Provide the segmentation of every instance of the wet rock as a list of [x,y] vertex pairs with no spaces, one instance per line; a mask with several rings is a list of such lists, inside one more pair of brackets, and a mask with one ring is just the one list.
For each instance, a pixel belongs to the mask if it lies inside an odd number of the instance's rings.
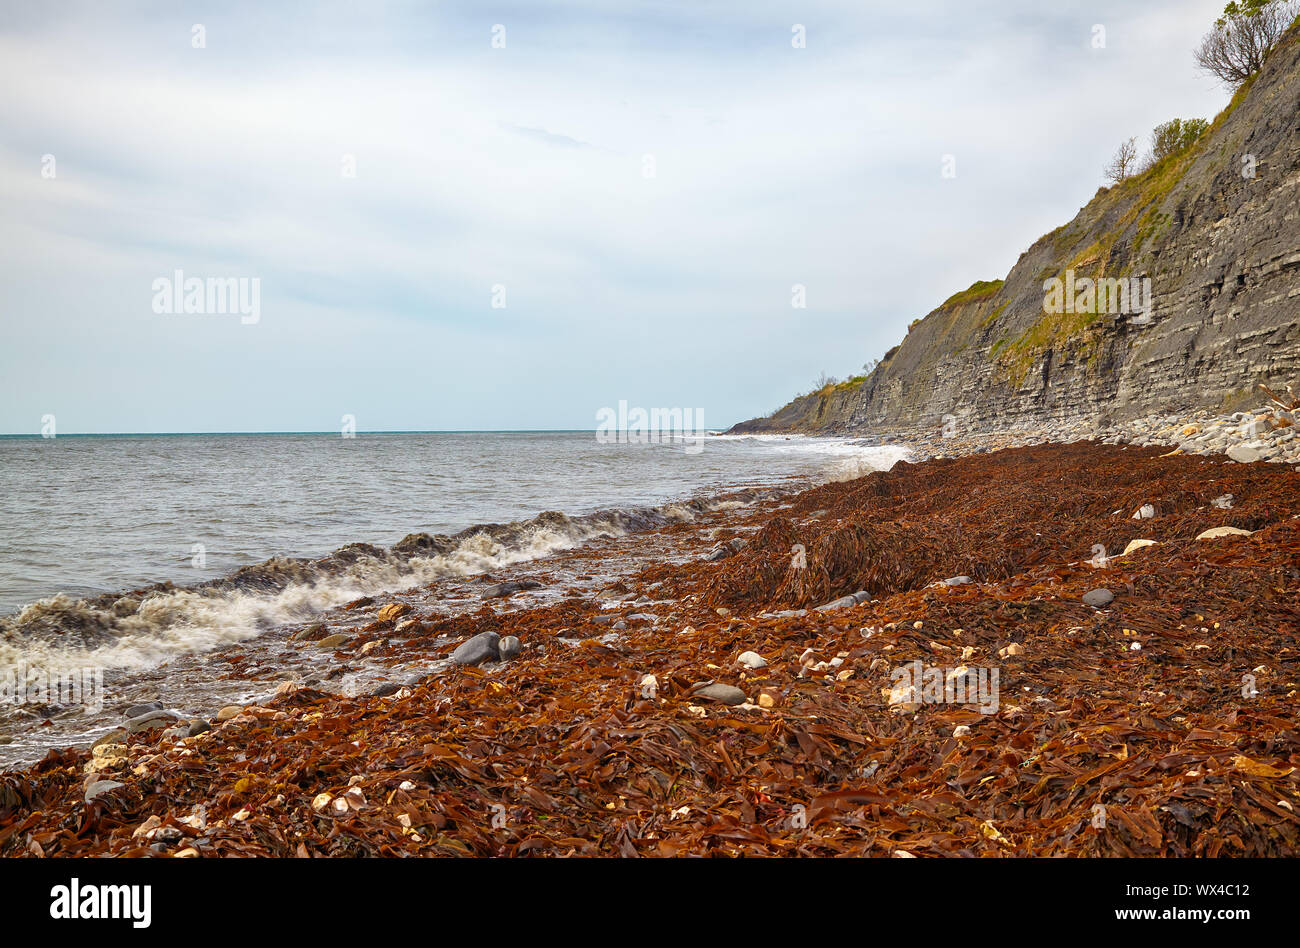
[[718,543],[703,557],[703,561],[708,562],[713,562],[721,560],[731,556],[733,551],[726,543]]
[[498,646],[498,653],[502,661],[510,661],[517,657],[522,651],[522,644],[518,637],[514,636],[507,636],[500,639]]
[[388,622],[405,615],[412,611],[412,607],[406,603],[391,603],[380,609],[377,614],[377,620],[381,622]]
[[349,636],[339,633],[335,633],[321,639],[315,643],[315,647],[323,649],[337,648],[347,642]]
[[486,599],[506,597],[520,591],[535,589],[541,587],[542,583],[531,580],[521,580],[501,583],[490,587],[482,593],[482,598]]
[[870,593],[866,591],[859,591],[852,594],[852,598],[856,601],[854,602],[858,604],[873,601]]
[[647,622],[654,623],[658,621],[658,617],[652,614],[642,613],[633,613],[624,617],[625,621],[632,622]]
[[1083,603],[1094,608],[1100,609],[1110,604],[1115,598],[1113,593],[1108,589],[1100,588],[1089,591],[1082,596]]
[[132,734],[151,729],[170,726],[181,720],[181,716],[169,711],[151,710],[138,716],[131,718],[126,724],[126,730],[128,734]]
[[128,733],[125,728],[118,727],[111,730],[96,740],[91,746],[92,751],[101,746],[121,743]]
[[289,641],[313,641],[318,640],[324,637],[328,634],[328,627],[323,623],[317,623],[313,625],[296,631],[289,636]]
[[163,704],[159,701],[150,702],[133,705],[124,711],[124,717],[128,719],[135,718],[153,711],[158,711],[163,710]]
[[89,803],[106,794],[125,786],[123,783],[112,780],[99,780],[91,783],[86,787],[84,797],[86,802]]
[[179,740],[190,736],[188,723],[183,723],[167,729],[162,732],[162,737],[171,740]]
[[196,736],[211,730],[213,726],[208,721],[201,719],[194,719],[189,723],[188,732],[188,736]]
[[463,665],[477,665],[487,661],[500,661],[499,643],[500,637],[496,632],[485,632],[474,636],[456,648],[451,655],[451,661],[456,664]]
[[712,683],[692,692],[691,698],[709,700],[729,705],[739,705],[746,702],[746,695],[742,690],[736,687],[720,683]]
[[223,722],[242,714],[244,710],[243,706],[235,705],[229,705],[221,708],[216,715],[216,721]]
[[400,690],[401,685],[391,682],[386,682],[377,686],[368,693],[370,697],[385,697],[393,694]]

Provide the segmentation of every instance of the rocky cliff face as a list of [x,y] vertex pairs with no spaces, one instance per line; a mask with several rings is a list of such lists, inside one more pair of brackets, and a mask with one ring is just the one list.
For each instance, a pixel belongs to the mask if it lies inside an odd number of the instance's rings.
[[[1083,417],[1102,425],[1154,412],[1207,408],[1231,410],[1262,399],[1254,387],[1300,380],[1300,27],[1293,27],[1256,76],[1191,148],[1114,187],[1101,189],[1070,223],[1036,241],[1001,282],[975,284],[924,317],[866,380],[802,396],[771,416],[739,424],[732,431],[866,432],[956,425],[967,431],[1027,427]],[[1145,313],[1112,311],[1114,300],[1077,299],[1086,312],[1056,312],[1044,285],[1055,278],[1067,289],[1086,287],[1084,280],[1137,280],[1134,289],[1149,287],[1151,304]]]

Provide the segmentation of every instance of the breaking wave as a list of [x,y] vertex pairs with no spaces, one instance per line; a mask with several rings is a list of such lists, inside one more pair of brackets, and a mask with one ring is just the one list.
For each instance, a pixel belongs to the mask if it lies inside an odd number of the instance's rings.
[[363,597],[404,591],[450,577],[465,577],[540,558],[600,538],[612,538],[676,522],[687,522],[725,502],[698,499],[651,507],[607,510],[575,517],[548,511],[529,521],[474,526],[454,535],[411,534],[389,549],[365,544],[350,544],[321,559],[277,557],[239,570],[223,578],[185,587],[164,583],[125,593],[80,599],[60,594],[44,599],[0,620],[0,666],[24,664],[67,670],[89,667],[138,668],[153,666],[175,655],[204,651],[245,640],[271,629],[306,621],[320,613]]

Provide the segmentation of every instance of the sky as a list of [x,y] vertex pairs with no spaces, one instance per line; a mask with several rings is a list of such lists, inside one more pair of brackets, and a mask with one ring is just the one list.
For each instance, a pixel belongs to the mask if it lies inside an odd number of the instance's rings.
[[[604,407],[693,408],[714,429],[774,410],[825,374],[846,378],[902,340],[908,324],[975,280],[1001,278],[1036,238],[1069,220],[1094,195],[1118,142],[1173,117],[1213,117],[1229,92],[1194,66],[1191,51],[1223,6],[1221,0],[1052,0],[865,2],[561,2],[69,3],[0,6],[0,433],[61,433],[338,430],[348,415],[358,430],[593,429]],[[207,295],[209,280],[244,290],[243,307]],[[200,280],[191,310],[167,285]]]

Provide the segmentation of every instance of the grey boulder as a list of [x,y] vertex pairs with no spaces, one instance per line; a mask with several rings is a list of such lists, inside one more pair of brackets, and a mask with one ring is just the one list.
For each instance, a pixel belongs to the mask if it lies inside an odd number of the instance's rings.
[[485,632],[474,636],[456,648],[451,655],[451,661],[456,664],[463,665],[477,665],[487,661],[500,661],[499,644],[500,638],[496,632]]

